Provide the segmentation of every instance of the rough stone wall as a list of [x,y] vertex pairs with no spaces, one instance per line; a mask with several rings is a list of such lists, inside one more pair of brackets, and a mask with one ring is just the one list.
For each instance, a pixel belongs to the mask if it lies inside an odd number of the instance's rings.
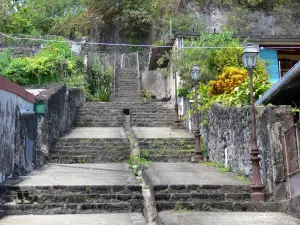
[[[29,142],[34,142],[35,140],[34,135],[30,135],[26,133],[27,126],[21,122],[27,113],[33,113],[33,103],[29,102],[18,96],[14,94],[4,90],[0,90],[0,147],[0,183],[8,177],[12,176],[16,173],[23,173],[31,169],[32,158],[27,158],[25,152],[24,144],[21,140],[27,140],[29,144]],[[35,118],[30,117],[28,123],[34,123]],[[32,144],[32,148],[28,145],[28,151],[33,151],[34,146]],[[22,144],[23,146],[19,145]]]
[[[252,174],[250,161],[251,137],[251,116],[249,107],[236,108],[234,107],[223,107],[219,105],[213,105],[208,114],[208,118],[202,117],[202,121],[207,118],[207,124],[203,127],[202,132],[206,144],[209,150],[209,158],[213,161],[230,166],[234,172],[242,171],[248,175]],[[275,198],[286,198],[285,169],[283,137],[284,131],[293,126],[293,117],[291,113],[291,108],[287,106],[267,106],[267,107],[257,107],[257,129],[258,147],[260,151],[261,163],[261,172],[263,176],[263,181],[268,191],[272,193]]]
[[145,89],[151,93],[151,94],[156,96],[156,99],[162,99],[167,97],[168,95],[167,89],[168,85],[167,77],[156,71],[146,71],[142,73],[141,78],[141,85],[142,89]]
[[[239,36],[256,35],[262,36],[265,35],[300,35],[299,20],[299,14],[296,9],[298,7],[290,8],[287,6],[284,11],[287,11],[286,15],[284,16],[282,12],[274,10],[273,11],[269,10],[268,11],[248,9],[247,13],[243,12],[247,15],[242,15],[239,19],[245,23],[245,25],[243,28],[239,27],[234,28],[240,30]],[[205,27],[208,32],[220,32],[226,27],[230,28],[232,24],[228,24],[228,15],[233,13],[234,9],[227,7],[220,7],[213,0],[208,4],[200,6],[195,6],[195,1],[191,1],[188,6],[192,11],[196,11],[196,16],[204,20]],[[235,16],[239,15],[237,12]],[[291,21],[290,18],[285,18],[287,17],[291,17]],[[247,27],[249,29],[244,29]]]
[[[21,57],[30,56],[34,55],[40,51],[42,49],[39,47],[13,47],[8,49],[12,51],[13,58],[14,57]],[[7,49],[8,48],[1,48],[0,46],[0,55],[1,53],[1,52]]]
[[38,132],[42,134],[41,139],[39,143],[41,150],[42,154],[40,154],[41,158],[44,154],[48,155],[49,151],[54,143],[55,138],[59,138],[64,134],[70,131],[76,119],[76,108],[80,106],[85,100],[83,93],[80,89],[67,89],[64,84],[53,85],[50,89],[48,89],[42,92],[37,96],[37,102],[46,104],[46,111],[45,115],[41,120],[39,124]]
[[[200,120],[205,124],[201,129],[201,134],[204,139],[205,144],[208,150],[209,158],[211,160],[231,167],[234,172],[242,172],[251,177],[252,172],[251,167],[250,155],[251,143],[251,116],[249,107],[224,107],[217,104],[212,106],[208,112],[200,116]],[[287,183],[285,172],[284,150],[283,137],[285,131],[294,125],[290,106],[268,106],[266,107],[257,107],[257,127],[258,147],[260,152],[261,162],[260,160],[262,178],[268,192],[273,194],[274,199],[285,199],[288,195]],[[183,126],[190,131],[191,123],[188,119],[183,122]]]

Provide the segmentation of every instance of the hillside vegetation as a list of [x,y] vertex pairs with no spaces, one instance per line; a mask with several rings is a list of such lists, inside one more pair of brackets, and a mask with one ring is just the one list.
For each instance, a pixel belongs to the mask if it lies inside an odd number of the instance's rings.
[[12,4],[10,0],[2,0],[3,4],[0,4],[0,31],[5,33],[32,34],[37,35],[54,34],[63,36],[72,39],[78,37],[89,36],[91,33],[92,24],[113,25],[123,32],[129,38],[133,36],[133,33],[141,33],[146,30],[151,30],[158,31],[159,37],[164,35],[169,32],[170,20],[172,20],[172,30],[180,30],[205,29],[205,24],[199,12],[208,6],[211,9],[220,9],[227,21],[224,25],[222,29],[229,29],[237,33],[250,33],[249,21],[263,23],[268,26],[269,21],[261,21],[272,16],[272,22],[286,29],[288,33],[299,21],[300,5],[297,1],[287,0],[148,0],[146,1],[140,0],[36,0],[24,1],[22,5],[17,3],[16,1]]

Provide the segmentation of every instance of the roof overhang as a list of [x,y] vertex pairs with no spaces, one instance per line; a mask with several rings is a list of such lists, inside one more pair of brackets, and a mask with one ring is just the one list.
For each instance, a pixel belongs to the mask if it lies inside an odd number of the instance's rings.
[[299,106],[300,102],[300,60],[289,72],[269,89],[260,99],[256,101],[255,105],[263,104],[261,105],[266,105],[270,103],[274,105],[294,105]]

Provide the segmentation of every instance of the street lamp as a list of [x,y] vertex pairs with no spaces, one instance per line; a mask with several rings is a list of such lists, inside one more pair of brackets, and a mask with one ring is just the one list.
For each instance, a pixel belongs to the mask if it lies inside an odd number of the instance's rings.
[[175,84],[175,99],[174,114],[174,120],[173,118],[174,127],[175,129],[179,129],[180,128],[180,124],[178,112],[178,104],[177,89],[177,76],[176,72],[174,72]]
[[195,88],[194,109],[195,123],[195,128],[194,133],[196,142],[195,151],[195,156],[192,157],[192,163],[198,163],[201,161],[203,161],[203,154],[201,149],[200,140],[201,134],[200,136],[199,122],[198,103],[198,88],[199,80],[200,68],[198,65],[194,65],[192,68],[191,73]]
[[242,58],[244,65],[247,70],[250,77],[250,103],[252,123],[251,142],[251,152],[252,172],[253,172],[251,188],[252,190],[251,197],[251,201],[256,202],[265,201],[265,196],[263,192],[264,186],[261,181],[260,167],[259,162],[260,161],[258,147],[257,143],[256,122],[255,110],[254,106],[253,85],[253,71],[256,65],[259,53],[259,47],[248,43],[243,53]]

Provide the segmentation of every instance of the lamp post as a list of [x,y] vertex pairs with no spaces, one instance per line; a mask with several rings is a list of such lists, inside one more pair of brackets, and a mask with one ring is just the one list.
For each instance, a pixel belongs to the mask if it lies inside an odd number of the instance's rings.
[[253,87],[253,71],[256,65],[259,53],[259,47],[248,43],[243,53],[242,58],[244,65],[247,70],[250,77],[250,99],[251,117],[252,121],[251,144],[251,152],[252,172],[253,172],[251,188],[252,190],[251,197],[251,201],[258,202],[265,201],[265,196],[263,192],[264,186],[261,181],[260,167],[259,162],[260,161],[258,147],[257,143],[256,120],[254,104]]
[[199,80],[200,68],[198,65],[194,65],[192,68],[191,73],[194,83],[195,88],[194,109],[195,110],[194,115],[196,117],[195,120],[195,128],[194,132],[196,144],[195,149],[195,156],[192,157],[192,163],[198,163],[201,161],[203,161],[203,154],[201,149],[200,140],[201,134],[200,136],[199,122],[198,103],[198,88]]
[[176,72],[174,72],[175,86],[175,99],[174,114],[174,120],[173,118],[174,127],[175,129],[179,129],[180,128],[180,124],[178,110],[178,104],[177,89],[177,76]]

